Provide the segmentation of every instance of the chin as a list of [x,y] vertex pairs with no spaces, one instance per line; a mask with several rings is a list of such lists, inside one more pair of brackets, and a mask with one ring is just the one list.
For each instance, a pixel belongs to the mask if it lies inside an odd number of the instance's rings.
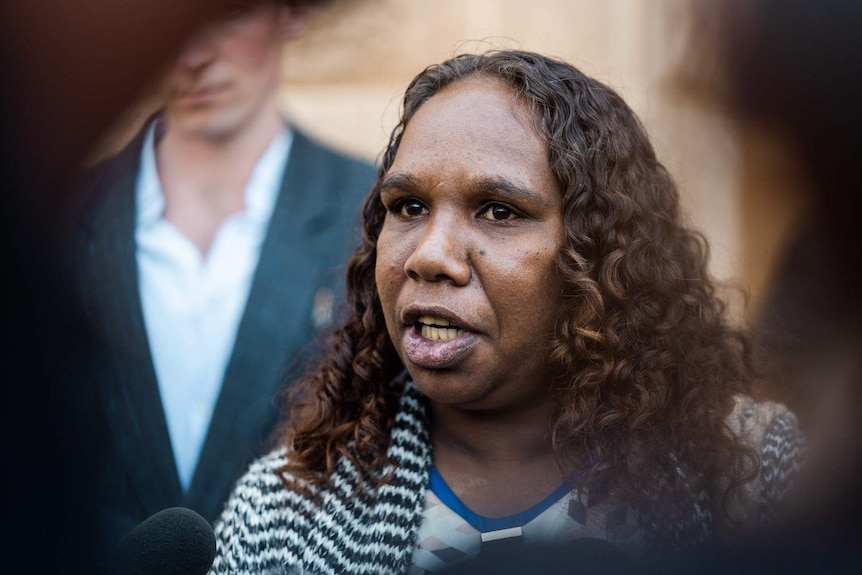
[[463,407],[479,406],[488,394],[475,387],[475,382],[471,383],[470,379],[462,374],[456,375],[450,370],[428,370],[415,367],[409,370],[416,387],[431,401],[439,404]]
[[208,110],[176,117],[171,120],[171,129],[178,129],[188,136],[199,139],[216,141],[229,139],[238,132],[242,123],[235,116],[224,111]]

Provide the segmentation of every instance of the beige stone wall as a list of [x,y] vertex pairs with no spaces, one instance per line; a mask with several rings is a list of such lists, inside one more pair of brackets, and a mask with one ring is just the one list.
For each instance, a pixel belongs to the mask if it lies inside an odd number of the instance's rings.
[[[685,0],[338,0],[313,15],[306,36],[285,47],[283,104],[286,115],[320,139],[346,151],[376,161],[397,118],[400,95],[412,77],[425,66],[462,51],[474,51],[492,47],[517,47],[561,57],[617,89],[644,121],[660,157],[680,185],[684,208],[692,224],[703,231],[712,245],[712,270],[720,278],[738,280],[757,301],[777,246],[794,211],[793,206],[774,206],[771,200],[776,184],[771,175],[749,170],[747,160],[759,154],[727,119],[680,95],[673,85],[681,60],[691,48]],[[135,112],[125,125],[134,124]]]

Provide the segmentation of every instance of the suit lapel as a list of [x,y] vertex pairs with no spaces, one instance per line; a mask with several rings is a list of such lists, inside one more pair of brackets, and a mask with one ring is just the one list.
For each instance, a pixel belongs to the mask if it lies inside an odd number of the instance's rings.
[[295,132],[280,193],[268,229],[242,320],[202,453],[184,504],[199,510],[205,517],[216,518],[235,481],[250,462],[265,446],[266,437],[275,421],[274,393],[283,380],[292,357],[311,337],[308,313],[320,280],[322,260],[316,250],[323,249],[320,235],[326,232],[326,199],[319,189],[323,184],[314,158],[321,152],[302,134]]
[[99,310],[90,316],[109,351],[101,361],[97,384],[103,407],[124,465],[148,515],[179,502],[181,492],[147,338],[139,291],[135,247],[135,185],[143,136],[143,132],[118,156],[96,192],[103,195],[87,238],[89,264],[86,289],[89,305]]

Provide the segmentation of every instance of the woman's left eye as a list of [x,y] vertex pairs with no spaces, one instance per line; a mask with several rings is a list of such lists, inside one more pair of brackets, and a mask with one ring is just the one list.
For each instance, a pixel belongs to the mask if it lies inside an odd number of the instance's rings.
[[479,215],[484,219],[495,221],[503,221],[515,217],[515,212],[510,208],[502,204],[489,204]]

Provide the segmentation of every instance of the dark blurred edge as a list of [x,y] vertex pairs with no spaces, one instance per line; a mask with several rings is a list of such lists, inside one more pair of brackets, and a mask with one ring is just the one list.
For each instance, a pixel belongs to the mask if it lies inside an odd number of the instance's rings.
[[81,315],[72,307],[64,287],[59,259],[63,245],[60,225],[75,199],[69,194],[75,172],[99,137],[156,75],[197,20],[217,3],[210,0],[138,0],[131,2],[56,0],[50,2],[0,2],[0,218],[5,336],[2,344],[3,386],[2,499],[5,527],[3,541],[6,561],[28,573],[97,574],[104,571],[102,559],[91,552],[92,515],[87,498],[87,473],[100,451],[99,438],[92,434],[90,415],[73,408],[84,389],[69,389],[61,383],[65,367],[87,346],[89,333]]

